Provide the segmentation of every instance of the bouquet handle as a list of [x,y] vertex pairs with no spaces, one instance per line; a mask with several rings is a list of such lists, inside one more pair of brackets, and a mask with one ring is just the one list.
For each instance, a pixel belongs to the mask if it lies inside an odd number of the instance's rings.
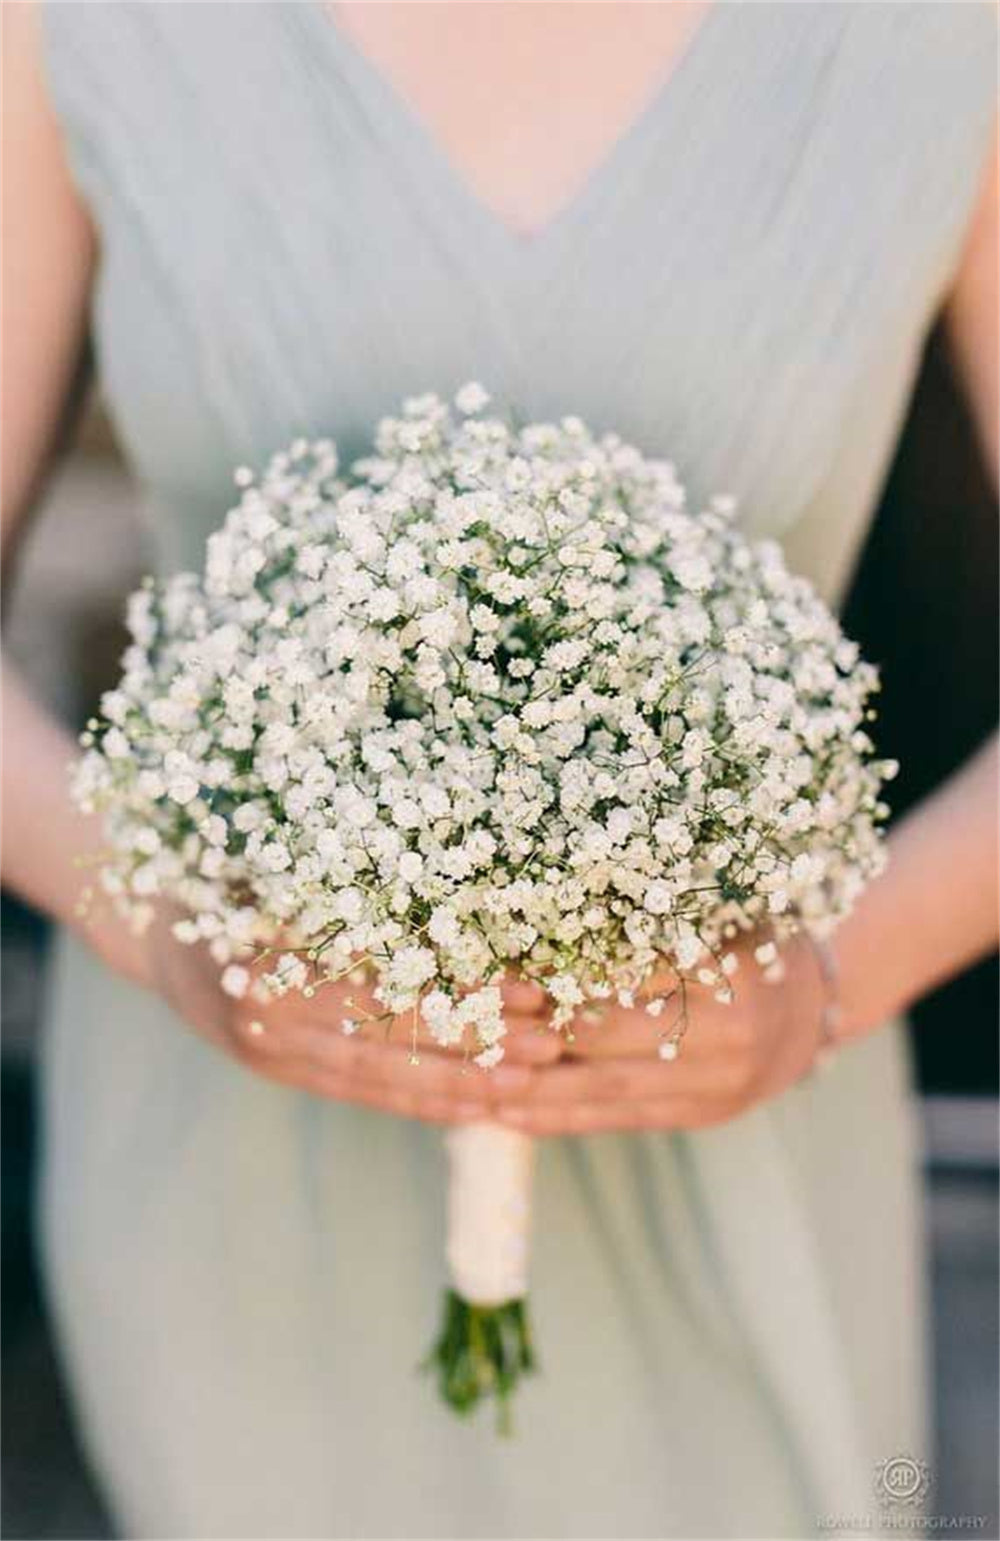
[[445,1137],[449,1166],[447,1256],[452,1284],[446,1294],[442,1328],[426,1364],[436,1371],[441,1396],[452,1409],[465,1415],[488,1397],[496,1398],[501,1431],[510,1429],[509,1400],[521,1378],[535,1368],[527,1309],[527,1281],[534,1143],[531,1137],[496,1124],[477,1123],[450,1128]]

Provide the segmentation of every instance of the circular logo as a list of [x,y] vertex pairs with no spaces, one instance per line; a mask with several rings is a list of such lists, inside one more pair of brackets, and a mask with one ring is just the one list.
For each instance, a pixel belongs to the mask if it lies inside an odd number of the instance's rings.
[[875,1470],[875,1492],[882,1502],[916,1505],[926,1496],[930,1486],[930,1477],[926,1463],[918,1461],[907,1455],[898,1455],[877,1464]]

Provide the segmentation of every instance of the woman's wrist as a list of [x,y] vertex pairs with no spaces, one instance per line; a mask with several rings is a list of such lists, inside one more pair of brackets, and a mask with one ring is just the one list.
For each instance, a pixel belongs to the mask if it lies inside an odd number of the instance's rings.
[[865,1036],[906,1011],[925,989],[925,975],[921,964],[919,930],[915,923],[914,894],[907,889],[914,877],[908,862],[898,863],[896,836],[888,841],[888,865],[884,873],[863,892],[849,916],[836,929],[823,945],[826,998],[835,997],[836,1019],[834,1034],[838,1043],[847,1043]]
[[861,1036],[910,1008],[915,1001],[986,954],[996,945],[997,925],[996,741],[985,747],[943,787],[902,820],[888,840],[888,869],[862,895],[855,909],[829,940],[839,977],[842,1020],[838,1032],[845,1039]]
[[830,972],[836,979],[836,1013],[835,1036],[839,1042],[847,1042],[861,1037],[905,1011],[920,991],[912,985],[912,971],[902,939],[894,934],[890,918],[877,913],[875,895],[860,907],[839,927],[826,944]]

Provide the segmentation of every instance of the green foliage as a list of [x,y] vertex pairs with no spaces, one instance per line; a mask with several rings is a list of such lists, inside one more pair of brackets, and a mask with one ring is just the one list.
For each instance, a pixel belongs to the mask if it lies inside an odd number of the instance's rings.
[[459,1415],[468,1416],[485,1398],[497,1399],[497,1431],[504,1436],[512,1432],[510,1400],[521,1378],[537,1369],[525,1300],[512,1300],[495,1307],[472,1305],[451,1289],[446,1294],[442,1332],[421,1368],[436,1374],[441,1399]]

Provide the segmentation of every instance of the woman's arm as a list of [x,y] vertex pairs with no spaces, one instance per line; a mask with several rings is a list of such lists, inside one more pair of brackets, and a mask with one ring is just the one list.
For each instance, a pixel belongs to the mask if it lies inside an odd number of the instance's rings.
[[[860,1030],[882,1019],[889,1011],[908,1004],[989,952],[996,945],[998,866],[997,837],[997,740],[995,736],[949,781],[903,821],[890,838],[891,867],[884,880],[871,890],[836,941],[845,973],[847,1030]],[[993,157],[965,247],[957,280],[945,312],[952,354],[994,485],[1000,481],[998,466],[998,259],[998,161]]]
[[[37,67],[38,17],[30,4],[7,7],[4,20],[3,79],[3,288],[6,300],[3,333],[3,454],[0,494],[4,557],[8,563],[53,451],[84,348],[87,304],[95,257],[93,233],[65,168],[57,126],[48,107]],[[76,748],[69,734],[34,702],[14,667],[5,660],[3,686],[3,728],[4,882],[39,908],[70,925],[79,924],[76,910],[83,881],[73,859],[93,850],[99,838],[92,822],[75,811],[66,794],[66,766]],[[108,952],[121,953],[120,966],[134,968],[133,945],[123,927],[95,931],[94,941]]]
[[983,192],[967,239],[958,278],[945,313],[951,349],[978,432],[981,447],[995,484],[1000,480],[1000,434],[997,355],[1000,344],[1000,317],[998,313],[997,263],[1000,252],[1000,157],[994,155],[987,173]]

